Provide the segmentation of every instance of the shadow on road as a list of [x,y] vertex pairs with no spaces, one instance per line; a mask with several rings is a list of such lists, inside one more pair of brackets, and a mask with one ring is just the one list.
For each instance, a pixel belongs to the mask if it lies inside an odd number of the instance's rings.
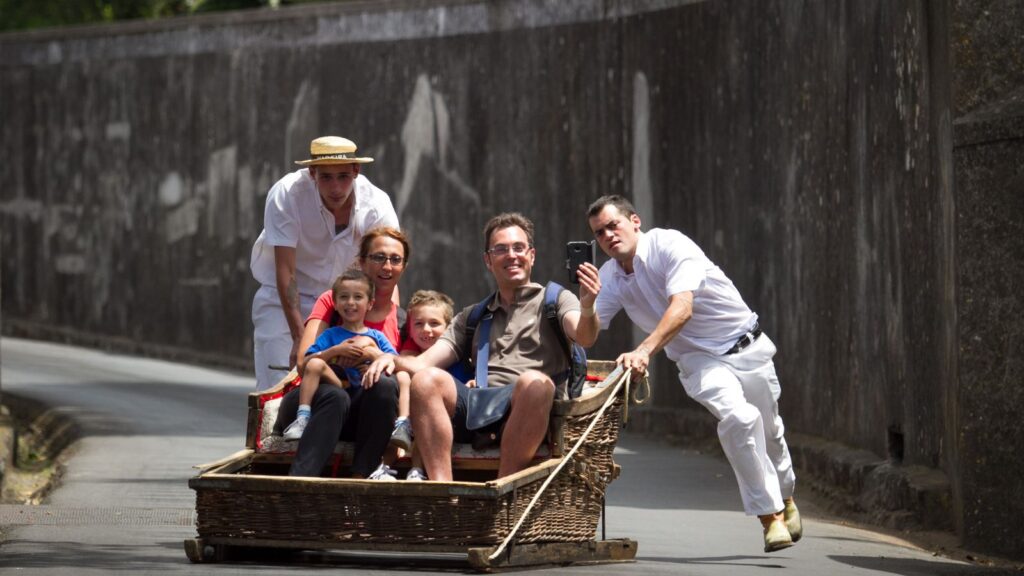
[[903,576],[949,576],[972,575],[995,576],[1021,574],[1016,570],[993,568],[973,565],[944,562],[936,562],[918,559],[838,555],[832,555],[828,557],[835,561],[859,568]]
[[695,565],[736,566],[762,568],[774,568],[781,569],[786,567],[782,564],[766,562],[767,558],[763,556],[731,556],[709,557],[679,558],[657,557],[642,556],[638,555],[637,560],[645,562],[659,562],[676,564]]
[[[44,568],[51,569],[80,566],[92,570],[106,570],[111,572],[136,573],[152,570],[167,569],[167,554],[155,550],[151,553],[146,552],[145,547],[127,544],[123,545],[89,543],[65,541],[46,541],[47,552],[43,554],[36,553],[38,542],[16,539],[4,541],[4,554],[0,555],[0,567],[24,569]],[[17,552],[17,550],[31,550],[26,553]],[[187,561],[182,551],[182,563]]]

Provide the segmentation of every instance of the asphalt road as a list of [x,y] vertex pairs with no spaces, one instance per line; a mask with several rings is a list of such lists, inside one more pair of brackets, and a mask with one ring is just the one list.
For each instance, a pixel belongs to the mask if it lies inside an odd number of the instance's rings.
[[[407,558],[382,557],[368,567],[363,556],[348,553],[306,554],[246,563],[192,565],[185,557],[181,541],[194,536],[194,495],[187,485],[194,464],[215,460],[243,447],[246,394],[254,386],[251,377],[179,364],[106,354],[90,350],[5,338],[0,343],[0,382],[3,392],[33,397],[71,413],[82,423],[84,436],[75,447],[62,484],[40,507],[0,506],[0,520],[6,540],[0,545],[0,573],[29,575],[148,574],[271,574],[320,573],[326,568],[353,572],[446,574],[467,572],[459,557],[433,556],[420,566],[411,566]],[[615,453],[623,473],[608,491],[607,537],[629,537],[639,542],[638,562],[630,564],[550,568],[544,574],[658,574],[738,575],[769,574],[842,576],[879,574],[916,575],[990,574],[991,570],[942,558],[890,537],[832,522],[805,502],[805,537],[797,546],[775,554],[763,554],[758,522],[742,514],[734,478],[727,464],[720,459],[625,434]]]

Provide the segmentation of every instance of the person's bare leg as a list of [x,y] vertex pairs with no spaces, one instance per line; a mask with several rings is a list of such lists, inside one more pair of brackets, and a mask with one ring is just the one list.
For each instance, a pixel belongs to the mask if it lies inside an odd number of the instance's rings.
[[412,379],[410,390],[410,417],[417,442],[417,447],[429,478],[438,481],[450,481],[452,477],[451,452],[453,441],[453,431],[451,421],[456,402],[456,390],[453,378],[446,371],[434,368],[430,368],[417,373]]
[[401,449],[390,444],[386,449],[382,457],[381,463],[391,467],[401,458],[404,453]]
[[398,418],[408,418],[410,413],[410,395],[411,378],[407,372],[398,372],[395,375],[399,385],[399,389],[398,410],[397,414]]
[[[397,372],[395,375],[399,387],[399,391],[397,409],[397,419],[409,418],[409,392],[411,384],[411,378],[409,374],[405,372]],[[383,457],[382,461],[385,465],[391,466],[407,452],[395,445],[389,445]],[[419,466],[414,463],[413,466]]]
[[313,358],[307,362],[300,384],[299,399],[299,405],[310,405],[320,382],[321,376],[325,371],[331,371],[326,362],[319,358]]
[[547,431],[549,418],[554,395],[554,385],[550,378],[541,372],[531,370],[524,373],[517,379],[511,402],[510,413],[502,437],[500,451],[499,478],[514,473],[527,467],[534,456]]

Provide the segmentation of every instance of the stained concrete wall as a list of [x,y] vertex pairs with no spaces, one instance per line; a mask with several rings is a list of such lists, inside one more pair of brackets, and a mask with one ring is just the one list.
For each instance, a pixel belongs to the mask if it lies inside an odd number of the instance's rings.
[[[390,193],[415,246],[402,288],[437,287],[468,304],[489,287],[480,259],[482,223],[499,210],[520,209],[537,223],[537,279],[563,279],[562,243],[588,236],[582,210],[597,195],[623,191],[634,198],[647,224],[685,230],[732,277],[780,348],[777,364],[785,390],[781,406],[789,430],[813,434],[879,455],[959,474],[961,453],[958,389],[957,291],[947,2],[923,1],[685,1],[421,1],[314,6],[162,22],[0,36],[0,110],[6,122],[0,143],[0,226],[5,330],[248,365],[251,353],[249,246],[260,230],[265,192],[320,133],[344,134],[377,160],[364,173]],[[685,432],[694,412],[667,362],[655,367],[655,405],[637,413],[635,427]],[[594,355],[611,358],[637,337],[621,320]]]
[[958,312],[960,320],[960,389],[958,446],[964,457],[961,478],[963,532],[969,545],[992,552],[1019,557],[1024,556],[1024,534],[1019,527],[1024,515],[1024,502],[1014,496],[1024,490],[1024,467],[1018,451],[1024,440],[1018,407],[1024,405],[1024,330],[1019,323],[1024,311],[1019,287],[1024,286],[1024,34],[1024,4],[1011,1],[955,1],[952,40],[954,63],[955,158],[957,199]]

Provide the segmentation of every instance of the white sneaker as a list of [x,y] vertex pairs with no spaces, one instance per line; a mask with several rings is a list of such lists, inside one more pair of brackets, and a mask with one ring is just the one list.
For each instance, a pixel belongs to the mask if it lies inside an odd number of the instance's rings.
[[286,440],[297,440],[301,438],[308,423],[309,419],[300,417],[287,426],[283,433],[283,438]]
[[384,464],[382,464],[367,478],[371,480],[390,481],[397,481],[397,471]]
[[427,476],[424,471],[420,468],[416,467],[411,467],[405,479],[407,481],[423,481],[428,480]]

